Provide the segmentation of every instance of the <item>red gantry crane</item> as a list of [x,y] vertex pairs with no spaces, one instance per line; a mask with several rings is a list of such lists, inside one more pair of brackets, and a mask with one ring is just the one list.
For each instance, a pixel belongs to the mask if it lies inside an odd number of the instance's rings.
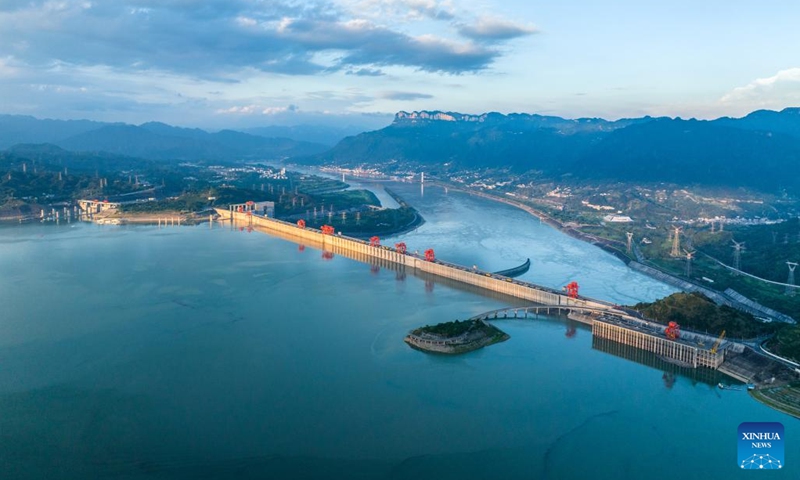
[[669,339],[673,340],[677,340],[680,336],[679,324],[671,320],[665,330],[665,336]]
[[380,239],[378,236],[374,236],[370,238],[370,246],[377,247],[381,246],[380,245]]
[[323,234],[332,235],[334,234],[335,230],[333,226],[325,225],[324,225],[320,227],[320,229]]
[[395,244],[395,248],[398,253],[402,254],[406,254],[407,248],[406,244],[404,242],[400,242]]
[[304,229],[306,227],[306,223],[305,220],[301,219],[297,221],[297,224],[298,228]]
[[578,296],[579,287],[578,283],[574,281],[572,281],[564,287],[567,293],[568,297],[573,298],[578,298],[579,294]]
[[424,252],[425,256],[425,260],[430,262],[434,262],[435,260],[435,254],[433,249],[428,249]]

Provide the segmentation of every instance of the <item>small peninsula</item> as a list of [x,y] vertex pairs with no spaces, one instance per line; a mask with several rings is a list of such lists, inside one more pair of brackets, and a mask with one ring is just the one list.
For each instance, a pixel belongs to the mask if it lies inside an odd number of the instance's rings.
[[455,320],[455,321],[443,323],[432,326],[426,326],[414,330],[405,337],[404,341],[413,348],[429,352],[448,354],[460,354],[479,349],[483,347],[508,340],[510,336],[498,329],[481,320],[467,320],[463,321]]

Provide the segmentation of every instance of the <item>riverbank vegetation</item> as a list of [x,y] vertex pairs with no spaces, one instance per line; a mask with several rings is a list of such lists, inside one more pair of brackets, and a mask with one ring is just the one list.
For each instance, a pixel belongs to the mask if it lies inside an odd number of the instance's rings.
[[780,329],[774,337],[767,342],[767,348],[774,354],[790,359],[797,363],[800,363],[800,326],[792,326]]
[[790,325],[778,322],[762,323],[749,314],[726,306],[719,306],[702,294],[678,292],[654,302],[637,304],[632,307],[648,318],[662,324],[667,324],[671,321],[676,321],[681,327],[718,336],[724,329],[728,338],[743,338],[747,339],[766,336],[774,334],[767,342],[767,347],[775,354],[800,363],[800,326]]
[[474,320],[462,321],[456,320],[454,321],[441,323],[431,326],[422,327],[412,331],[413,334],[418,335],[428,334],[438,336],[443,339],[456,337],[460,335],[465,334],[480,328],[485,324]]
[[780,328],[780,324],[759,322],[750,314],[736,310],[727,306],[719,306],[700,293],[691,293],[679,292],[650,303],[645,302],[636,304],[632,307],[650,319],[665,325],[672,321],[676,322],[682,327],[701,332],[707,332],[712,335],[718,335],[725,329],[727,337],[740,338],[752,338],[773,333]]
[[788,414],[800,419],[800,382],[796,382],[791,384],[765,388],[750,391],[751,396],[760,402],[770,407]]

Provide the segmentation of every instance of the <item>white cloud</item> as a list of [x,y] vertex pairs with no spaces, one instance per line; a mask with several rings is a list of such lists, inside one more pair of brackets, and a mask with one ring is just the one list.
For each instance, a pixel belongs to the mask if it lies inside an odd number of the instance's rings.
[[16,76],[19,72],[19,68],[13,65],[14,61],[13,57],[6,57],[4,58],[0,57],[0,77],[9,77]]
[[261,105],[253,104],[249,104],[247,105],[236,105],[226,108],[216,110],[216,114],[237,115],[250,115],[259,114],[271,116],[286,113],[298,111],[298,106],[292,104],[285,106],[273,106],[265,107]]
[[236,18],[236,22],[241,26],[246,27],[253,27],[257,25],[258,23],[256,20],[250,17],[244,16],[240,16]]
[[259,107],[253,104],[249,105],[235,106],[230,107],[226,109],[218,109],[215,113],[222,114],[245,115],[250,115],[256,113],[259,109]]
[[264,115],[275,115],[283,113],[292,112],[297,111],[297,107],[294,105],[287,105],[289,106],[273,107],[268,107],[263,109],[261,113]]
[[526,25],[502,18],[482,16],[475,23],[468,25],[459,25],[458,29],[461,34],[465,36],[476,40],[497,41],[507,40],[536,33],[537,29],[530,25]]
[[452,20],[457,13],[451,0],[351,0],[344,3],[350,4],[350,9],[354,14],[365,15],[371,18],[387,19],[389,17],[400,20],[421,20],[427,18],[438,20]]
[[741,107],[745,109],[764,108],[778,109],[792,105],[797,105],[800,101],[800,66],[780,71],[770,77],[756,79],[748,84],[734,89],[720,98],[719,103],[724,105]]

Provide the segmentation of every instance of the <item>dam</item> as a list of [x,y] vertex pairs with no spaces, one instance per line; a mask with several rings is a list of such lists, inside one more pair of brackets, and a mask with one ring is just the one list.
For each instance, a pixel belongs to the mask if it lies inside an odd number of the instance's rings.
[[402,251],[396,248],[345,236],[335,233],[330,226],[321,230],[262,216],[233,205],[230,209],[215,209],[219,216],[239,226],[257,229],[303,245],[309,245],[328,253],[339,254],[367,263],[390,266],[401,271],[411,270],[424,277],[430,275],[467,285],[486,291],[508,296],[538,304],[532,307],[502,309],[506,312],[536,311],[564,313],[577,320],[592,326],[593,335],[622,343],[637,348],[655,353],[662,357],[693,368],[700,366],[716,369],[723,363],[726,349],[732,344],[726,342],[712,352],[707,346],[714,342],[713,337],[692,333],[686,338],[679,341],[663,338],[664,326],[639,317],[637,313],[612,303],[577,295],[577,291],[565,292],[506,277],[497,273],[486,272],[436,259],[431,249],[425,256]]
[[295,224],[246,212],[240,212],[223,209],[215,209],[222,218],[229,218],[237,224],[252,227],[260,227],[270,232],[282,233],[297,242],[315,246],[331,253],[349,252],[363,258],[392,263],[404,268],[435,275],[487,290],[544,305],[570,306],[613,310],[615,306],[610,303],[581,297],[575,298],[557,290],[544,287],[506,277],[499,274],[472,269],[433,258],[429,260],[419,255],[411,253],[402,253],[393,247],[372,244],[366,241],[335,234],[324,233],[320,230],[308,227],[302,228]]

